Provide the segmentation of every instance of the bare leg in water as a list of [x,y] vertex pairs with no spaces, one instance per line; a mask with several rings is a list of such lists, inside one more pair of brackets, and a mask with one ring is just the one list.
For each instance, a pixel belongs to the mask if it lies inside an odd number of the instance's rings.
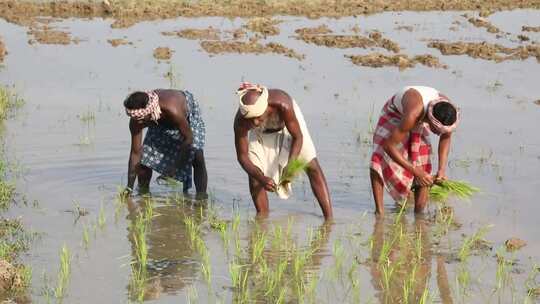
[[313,193],[317,199],[326,220],[332,219],[333,215],[332,207],[327,183],[323,172],[316,158],[315,158],[308,164],[307,175],[308,175]]

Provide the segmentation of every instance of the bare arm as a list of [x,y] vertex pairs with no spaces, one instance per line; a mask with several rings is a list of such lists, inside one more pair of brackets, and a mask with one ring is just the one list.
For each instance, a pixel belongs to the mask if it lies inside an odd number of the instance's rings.
[[300,153],[303,143],[303,135],[298,121],[294,112],[293,104],[282,107],[282,118],[284,122],[287,129],[291,135],[292,139],[291,145],[291,149],[289,153],[289,161],[296,159]]
[[235,144],[237,159],[241,166],[246,172],[249,176],[257,180],[261,180],[264,176],[261,170],[252,163],[248,155],[249,151],[248,146],[248,128],[242,125],[242,123],[240,120],[240,115],[238,112],[235,117],[234,126]]
[[422,97],[416,90],[410,89],[404,94],[402,99],[403,105],[403,117],[400,125],[393,130],[389,138],[384,141],[383,146],[384,151],[397,163],[408,171],[413,173],[413,175],[419,179],[419,183],[423,186],[429,186],[432,182],[431,177],[420,168],[417,169],[415,166],[402,156],[397,147],[397,145],[405,140],[411,131],[419,122],[423,114],[423,108]]
[[128,164],[128,176],[127,189],[132,190],[137,176],[138,166],[141,159],[142,153],[142,134],[143,126],[137,124],[134,119],[130,119],[129,126],[130,131],[131,135],[131,143],[130,154]]
[[448,160],[448,158],[451,142],[452,133],[445,133],[440,135],[438,149],[438,170],[437,172],[436,179],[446,179],[446,171]]

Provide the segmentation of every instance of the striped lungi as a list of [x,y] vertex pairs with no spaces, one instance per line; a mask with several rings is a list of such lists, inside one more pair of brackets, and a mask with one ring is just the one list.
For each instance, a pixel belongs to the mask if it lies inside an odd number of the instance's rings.
[[[373,136],[373,151],[370,168],[377,172],[384,182],[385,187],[395,201],[399,203],[403,202],[409,195],[414,179],[413,173],[408,171],[393,160],[383,149],[383,143],[391,134],[394,129],[398,127],[402,119],[402,115],[394,106],[392,97],[383,108]],[[419,123],[397,147],[403,157],[412,163],[415,167],[420,166],[425,172],[431,173],[432,168],[431,159],[431,154],[432,150],[429,138],[429,126],[425,123]]]

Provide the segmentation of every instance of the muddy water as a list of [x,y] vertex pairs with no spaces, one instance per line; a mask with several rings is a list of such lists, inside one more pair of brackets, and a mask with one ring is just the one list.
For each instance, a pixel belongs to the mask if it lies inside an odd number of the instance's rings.
[[[537,84],[540,66],[536,59],[498,63],[461,56],[442,56],[438,50],[426,47],[430,39],[454,41],[486,41],[514,47],[522,25],[538,26],[533,20],[540,20],[538,11],[497,12],[488,19],[506,34],[500,38],[472,25],[459,13],[388,13],[356,18],[306,20],[302,18],[281,18],[280,35],[267,38],[267,42],[279,42],[306,57],[301,61],[277,55],[209,55],[202,51],[198,41],[160,35],[164,31],[209,27],[235,31],[246,22],[241,19],[203,18],[141,23],[127,29],[111,29],[109,20],[67,20],[54,24],[81,41],[67,46],[28,44],[27,29],[1,21],[2,36],[9,53],[0,72],[2,84],[13,84],[26,100],[26,107],[8,126],[8,153],[23,166],[17,187],[31,201],[36,200],[38,207],[16,207],[11,213],[21,216],[26,225],[43,234],[26,258],[34,270],[32,295],[35,303],[47,302],[42,289],[55,286],[61,245],[66,244],[73,252],[72,274],[65,303],[117,303],[130,301],[129,282],[133,244],[127,231],[134,205],[117,204],[114,199],[118,186],[125,185],[129,144],[128,121],[122,109],[122,100],[131,90],[171,86],[164,74],[171,70],[176,75],[178,87],[190,90],[200,101],[207,124],[206,154],[210,189],[221,218],[231,219],[233,205],[238,206],[242,217],[241,234],[242,246],[249,252],[249,238],[254,232],[252,205],[247,187],[247,177],[236,162],[232,134],[232,118],[236,109],[234,91],[240,81],[247,80],[285,89],[295,98],[304,112],[332,193],[336,224],[332,225],[308,269],[322,277],[317,290],[318,302],[351,301],[328,273],[334,264],[332,250],[334,242],[355,235],[365,243],[372,237],[374,250],[346,245],[347,265],[376,255],[381,237],[388,234],[395,214],[390,211],[384,224],[374,222],[368,172],[370,147],[363,140],[369,136],[370,120],[375,123],[381,106],[400,87],[411,84],[435,86],[460,104],[464,117],[453,142],[449,172],[451,178],[467,180],[483,190],[470,203],[452,202],[460,228],[441,241],[442,254],[429,253],[427,261],[421,265],[422,284],[428,286],[435,301],[482,302],[521,300],[526,294],[525,280],[534,262],[539,262],[540,240],[538,225],[540,182],[540,141],[537,134],[540,107],[533,102],[540,98],[540,89]],[[163,263],[150,269],[151,277],[146,297],[160,303],[183,302],[196,291],[200,302],[233,299],[227,258],[218,234],[209,230],[203,236],[210,251],[214,277],[211,294],[203,281],[195,251],[189,248],[182,219],[195,208],[167,204],[163,199],[172,195],[169,188],[151,184],[157,202],[148,237],[149,259]],[[375,69],[355,66],[343,55],[367,54],[381,49],[334,49],[309,45],[292,37],[296,28],[326,24],[336,33],[350,33],[353,26],[359,26],[362,35],[377,29],[400,46],[406,55],[433,54],[449,67],[445,70],[419,66],[401,71],[396,67]],[[261,227],[281,226],[286,230],[290,216],[294,221],[291,227],[298,246],[307,246],[308,230],[321,228],[323,220],[305,179],[296,185],[295,197],[286,202],[271,198],[271,216]],[[456,284],[459,264],[451,262],[450,248],[459,248],[463,233],[469,235],[484,225],[493,225],[486,236],[496,249],[469,261],[469,269],[474,276],[468,296],[458,295]],[[526,240],[529,244],[514,255],[518,260],[513,276],[515,291],[492,295],[497,264],[493,254],[512,235]],[[358,266],[362,302],[384,301],[385,293],[374,283],[381,274],[368,265]],[[407,230],[436,228],[412,216],[409,210],[404,224]],[[173,52],[171,60],[158,62],[152,55],[156,47],[169,47]],[[134,43],[113,48],[106,40],[121,38]],[[88,215],[78,218],[71,212],[77,204],[89,211]],[[82,238],[84,226],[90,231],[89,249],[84,249]],[[101,206],[107,219],[102,227],[97,224]],[[540,41],[540,33],[526,33],[532,40]],[[96,118],[87,122],[80,118],[90,112]],[[412,26],[413,31],[397,30],[398,26]],[[425,240],[425,248],[431,247],[432,241]]]

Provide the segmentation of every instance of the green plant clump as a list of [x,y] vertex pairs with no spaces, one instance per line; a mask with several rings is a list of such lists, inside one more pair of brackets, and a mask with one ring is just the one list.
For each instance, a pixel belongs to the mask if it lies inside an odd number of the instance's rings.
[[479,188],[475,187],[464,181],[460,181],[444,180],[433,185],[430,190],[430,198],[432,201],[443,202],[447,201],[450,196],[454,196],[458,198],[467,200],[471,198],[474,194],[479,192],[481,190]]

